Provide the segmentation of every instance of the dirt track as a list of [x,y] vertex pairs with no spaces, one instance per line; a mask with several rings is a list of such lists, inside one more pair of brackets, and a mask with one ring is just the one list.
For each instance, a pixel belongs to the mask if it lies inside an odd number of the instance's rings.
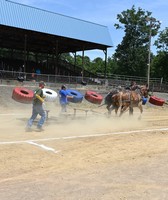
[[[47,121],[43,132],[34,131],[27,133],[24,129],[27,121],[31,114],[31,105],[21,104],[11,99],[11,94],[12,88],[0,87],[1,92],[0,99],[1,103],[0,108],[0,119],[1,123],[0,130],[0,200],[104,200],[168,200],[168,106],[158,107],[149,104],[145,105],[143,116],[141,121],[137,120],[139,112],[139,110],[135,109],[134,117],[129,117],[127,113],[121,118],[113,116],[109,119],[104,115],[94,114],[88,111],[88,116],[85,120],[85,113],[81,111],[77,113],[77,117],[72,120],[69,116],[65,119],[59,117],[59,103],[46,103],[46,107],[50,110],[48,123]],[[98,108],[84,101],[81,105],[70,104],[68,112],[73,114],[73,108],[77,106],[92,109],[98,112],[102,113],[106,112],[105,107]]]

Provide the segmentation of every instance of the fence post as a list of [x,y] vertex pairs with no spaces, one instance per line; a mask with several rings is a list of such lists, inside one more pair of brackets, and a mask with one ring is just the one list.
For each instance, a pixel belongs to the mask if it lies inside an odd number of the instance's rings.
[[49,79],[49,74],[48,77],[48,84],[50,82]]

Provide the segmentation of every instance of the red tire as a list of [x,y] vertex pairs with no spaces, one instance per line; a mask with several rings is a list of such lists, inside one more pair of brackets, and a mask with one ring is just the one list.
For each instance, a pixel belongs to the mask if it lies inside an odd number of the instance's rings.
[[150,103],[158,106],[163,106],[163,105],[165,102],[165,100],[157,97],[155,96],[151,96],[149,100]]
[[16,101],[21,103],[30,104],[31,104],[33,99],[34,93],[32,90],[29,90],[25,88],[21,88],[17,87],[13,89],[12,98]]
[[93,91],[86,91],[85,95],[85,99],[90,102],[96,104],[101,104],[102,100],[103,100],[103,96]]

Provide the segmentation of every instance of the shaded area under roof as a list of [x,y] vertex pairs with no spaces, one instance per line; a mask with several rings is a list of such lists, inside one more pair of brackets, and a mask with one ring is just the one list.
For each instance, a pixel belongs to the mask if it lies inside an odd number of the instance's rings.
[[27,50],[35,52],[44,53],[54,53],[56,50],[58,54],[59,53],[74,52],[85,50],[91,50],[96,49],[105,50],[109,47],[113,46],[109,32],[107,27],[97,24],[62,15],[28,6],[20,4],[5,0],[0,0],[0,39],[1,47],[7,48],[11,48],[23,50],[25,41],[26,39],[27,45]]

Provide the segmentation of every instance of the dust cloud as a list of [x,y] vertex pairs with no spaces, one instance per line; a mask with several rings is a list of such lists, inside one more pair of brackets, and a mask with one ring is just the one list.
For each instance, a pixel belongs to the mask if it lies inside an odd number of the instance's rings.
[[113,132],[118,131],[124,131],[131,130],[132,128],[136,129],[141,128],[145,126],[145,122],[142,121],[137,119],[137,116],[133,117],[126,116],[121,118],[117,116],[115,117],[113,116],[109,118],[106,117],[108,116],[96,116],[92,115],[85,118],[85,116],[76,117],[75,119],[71,118],[64,118],[57,120],[53,120],[52,122],[52,117],[51,117],[46,126],[46,130],[50,132],[56,132],[62,134],[69,133],[69,135],[83,135],[100,134]]

